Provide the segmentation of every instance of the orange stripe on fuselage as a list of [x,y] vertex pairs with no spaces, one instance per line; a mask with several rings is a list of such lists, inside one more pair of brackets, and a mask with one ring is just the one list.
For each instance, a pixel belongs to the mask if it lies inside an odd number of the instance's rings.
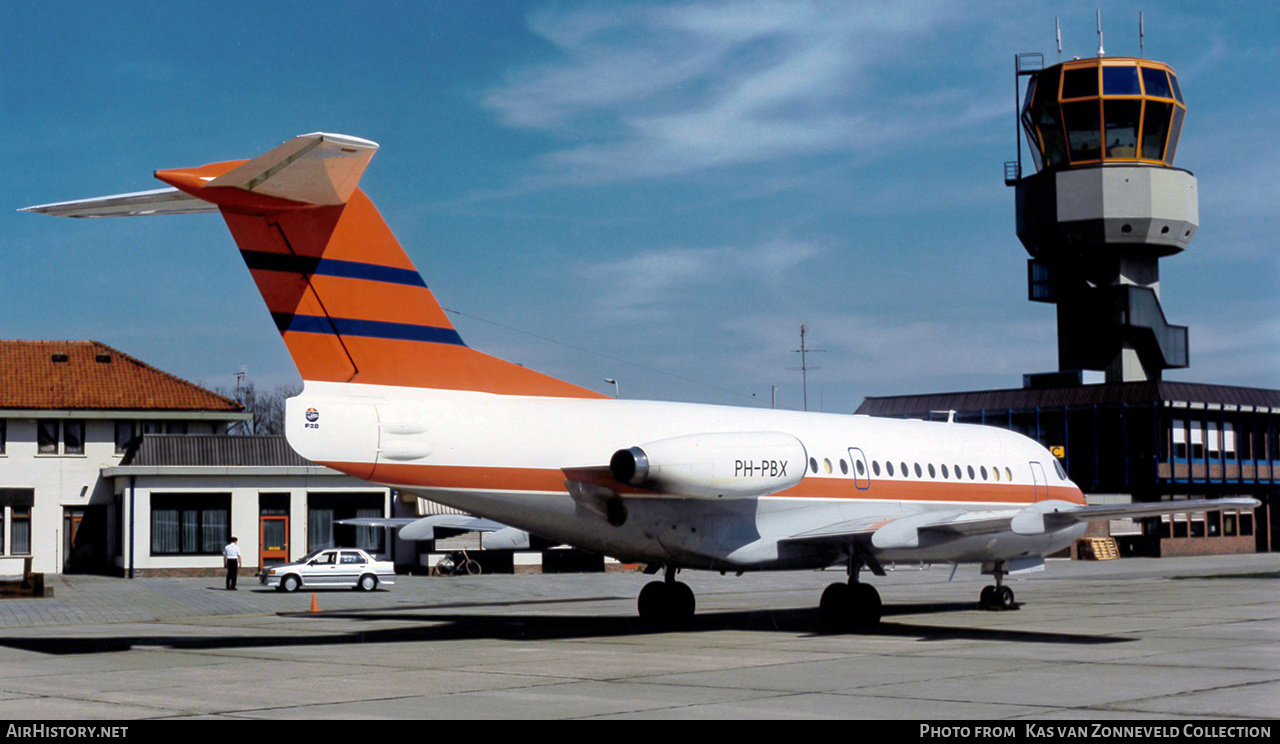
[[[1033,487],[1029,484],[974,483],[925,481],[876,480],[866,489],[858,489],[851,479],[807,477],[793,488],[768,496],[774,498],[873,500],[919,502],[953,502],[1015,505],[1035,503]],[[565,474],[558,469],[420,465],[397,463],[379,463],[374,469],[371,480],[398,486],[449,489],[469,489],[520,492],[565,492]],[[1079,489],[1065,486],[1043,487],[1049,498],[1080,504],[1085,502]],[[326,463],[328,467],[345,472],[358,471],[368,472],[368,463]],[[662,496],[652,492],[620,485],[614,487],[620,494],[636,496]]]

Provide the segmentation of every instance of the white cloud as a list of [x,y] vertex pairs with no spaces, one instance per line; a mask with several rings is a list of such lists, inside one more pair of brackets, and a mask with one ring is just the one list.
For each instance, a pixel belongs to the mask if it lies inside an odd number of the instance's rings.
[[542,179],[602,181],[665,176],[712,168],[843,151],[871,153],[918,136],[1007,114],[1007,102],[963,104],[966,95],[943,89],[908,98],[880,91],[857,98],[882,80],[871,68],[889,68],[921,50],[917,43],[955,11],[944,5],[756,1],[752,3],[707,2],[602,9],[594,6],[568,11],[551,10],[533,16],[529,28],[556,48],[559,59],[512,73],[485,100],[507,126],[536,129],[561,137],[567,144],[542,159]]
[[702,248],[671,247],[639,254],[616,260],[580,267],[579,273],[593,289],[593,306],[599,314],[613,322],[644,322],[674,317],[673,309],[703,302],[707,291],[724,290],[740,296],[752,296],[762,291],[777,294],[777,286],[787,278],[791,270],[821,255],[823,249],[811,243],[778,239],[747,248],[722,247]]

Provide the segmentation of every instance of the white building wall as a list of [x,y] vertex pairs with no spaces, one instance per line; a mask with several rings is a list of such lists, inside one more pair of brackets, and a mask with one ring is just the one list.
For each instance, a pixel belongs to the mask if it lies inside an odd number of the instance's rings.
[[[6,418],[5,451],[0,457],[0,488],[29,488],[35,490],[31,518],[31,543],[32,571],[46,573],[61,573],[64,569],[64,512],[66,508],[104,506],[107,512],[106,543],[102,549],[105,560],[109,562],[117,551],[114,543],[118,530],[118,517],[112,510],[114,485],[101,475],[101,470],[119,464],[124,454],[115,449],[115,419],[83,419],[74,412],[41,411],[42,420],[80,421],[84,423],[85,448],[83,454],[66,454],[64,433],[60,427],[58,454],[39,454],[38,449],[38,420],[34,418]],[[0,575],[14,575],[22,572],[23,556],[13,552],[12,529],[12,507],[3,507],[3,548],[0,552]],[[210,420],[184,420],[179,412],[161,421],[148,417],[148,423],[163,425],[171,421],[184,421],[188,434],[216,434],[225,430],[225,422]],[[141,422],[130,417],[121,418],[141,427]]]
[[[237,537],[244,559],[241,571],[251,574],[260,566],[259,495],[263,493],[288,493],[290,497],[290,560],[299,558],[306,554],[308,529],[308,494],[359,492],[382,492],[384,515],[390,508],[390,489],[343,475],[285,475],[279,476],[209,474],[205,475],[157,475],[117,476],[115,486],[121,497],[124,529],[122,551],[117,564],[128,575],[130,552],[130,520],[132,515],[132,545],[133,567],[136,572],[155,572],[197,569],[216,570],[224,565],[220,555],[151,556],[151,503],[154,494],[231,494],[230,533]],[[387,550],[393,549],[394,539],[387,540]],[[137,513],[130,514],[131,503]]]
[[[0,456],[0,488],[32,488],[35,492],[32,510],[31,541],[32,570],[47,573],[62,572],[63,508],[111,504],[112,487],[100,475],[100,469],[118,464],[121,458],[115,451],[113,421],[85,420],[85,454],[62,454],[64,443],[59,439],[59,454],[38,454],[36,419],[7,419],[6,453]],[[12,537],[12,508],[5,508],[4,556],[14,557]]]

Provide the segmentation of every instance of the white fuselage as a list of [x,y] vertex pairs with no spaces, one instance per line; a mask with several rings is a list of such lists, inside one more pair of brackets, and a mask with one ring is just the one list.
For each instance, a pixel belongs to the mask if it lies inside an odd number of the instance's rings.
[[[888,519],[934,509],[1007,510],[1052,498],[1083,503],[1079,489],[1056,470],[1052,455],[1032,439],[994,427],[736,407],[647,401],[554,398],[308,381],[302,395],[288,402],[286,434],[291,445],[308,459],[536,534],[631,561],[651,561],[714,569],[780,569],[828,565],[843,558],[839,548],[790,547],[786,538],[843,522],[874,517]],[[806,461],[785,463],[791,473],[804,472],[800,482],[776,493],[752,498],[683,497],[637,489],[622,492],[627,516],[621,524],[612,523],[567,489],[565,469],[604,467],[618,450],[680,436],[717,433],[782,432],[802,442]],[[985,534],[948,541],[945,545],[878,552],[882,560],[987,561],[1057,551],[1080,536],[1082,526],[1042,535]],[[744,463],[757,461],[748,443],[739,457]]]

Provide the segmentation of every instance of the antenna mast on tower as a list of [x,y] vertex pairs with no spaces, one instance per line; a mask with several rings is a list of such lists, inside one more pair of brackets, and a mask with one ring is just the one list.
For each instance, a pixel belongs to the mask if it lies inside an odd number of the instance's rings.
[[800,367],[790,369],[802,371],[803,397],[804,410],[807,411],[807,372],[809,369],[818,370],[822,368],[818,367],[807,367],[807,353],[821,353],[826,351],[821,349],[808,349],[806,346],[806,340],[807,328],[805,324],[801,324],[800,329],[800,335],[801,339],[800,348],[792,351],[795,353],[800,353],[802,358],[802,363]]

